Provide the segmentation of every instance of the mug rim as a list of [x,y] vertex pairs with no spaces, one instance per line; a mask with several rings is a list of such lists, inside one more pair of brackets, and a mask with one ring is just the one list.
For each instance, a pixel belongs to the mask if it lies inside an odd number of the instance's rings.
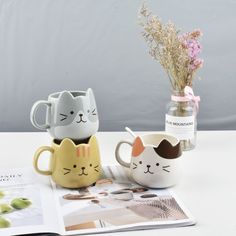
[[[90,136],[87,143],[82,143],[76,144],[73,139],[69,138],[65,138],[61,140],[59,140],[54,138],[52,141],[52,146],[56,146],[58,148],[62,146],[64,142],[68,142],[69,141],[75,148],[79,148],[77,147],[84,145],[89,145],[89,143],[92,138],[97,139],[96,136],[97,135],[93,135],[91,136]],[[61,143],[58,143],[59,142]]]
[[76,146],[73,140],[69,138],[64,138],[63,140],[53,139],[52,141],[52,145],[55,146],[59,147],[62,146],[63,143],[68,141],[75,146]]
[[[163,140],[167,140],[172,146],[176,146],[180,141],[180,139],[179,139],[175,136],[169,133],[165,133],[164,132],[160,133],[153,133],[141,135],[138,135],[142,141],[142,142],[145,147],[150,146],[159,146],[159,145]],[[161,136],[163,137],[159,139],[158,142],[154,143],[156,142],[150,143],[152,142],[147,143],[147,140],[144,140],[148,137],[154,138],[156,136],[162,137]]]
[[51,93],[48,97],[49,99],[56,100],[59,98],[60,94],[64,92],[68,92],[75,98],[82,96],[85,96],[86,95],[86,91],[80,90],[72,90],[74,91],[67,90],[63,90],[63,91]]

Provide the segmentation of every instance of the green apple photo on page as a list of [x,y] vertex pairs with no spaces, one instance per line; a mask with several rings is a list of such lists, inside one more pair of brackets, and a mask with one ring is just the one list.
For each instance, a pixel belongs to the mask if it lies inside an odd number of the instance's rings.
[[[7,230],[12,230],[17,227],[40,225],[42,225],[44,221],[43,216],[41,193],[40,189],[32,183],[20,184],[15,183],[7,185],[2,184],[4,185],[0,185],[0,235],[4,230],[9,231]],[[12,176],[16,175],[12,172]]]
[[20,209],[24,209],[30,206],[32,203],[29,199],[25,198],[15,198],[17,199],[13,199],[11,202],[11,206],[15,209],[20,210]]
[[30,207],[32,205],[32,201],[29,199],[24,197],[14,198],[13,199],[9,201],[9,196],[7,196],[8,194],[6,191],[0,190],[0,228],[8,228],[12,226],[12,223],[10,219],[9,220],[10,215],[23,210]]

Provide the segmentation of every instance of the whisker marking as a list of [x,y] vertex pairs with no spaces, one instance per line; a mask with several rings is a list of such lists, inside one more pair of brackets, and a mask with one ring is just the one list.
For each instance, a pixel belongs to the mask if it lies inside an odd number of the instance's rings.
[[64,170],[71,171],[71,169],[67,168],[63,168]]

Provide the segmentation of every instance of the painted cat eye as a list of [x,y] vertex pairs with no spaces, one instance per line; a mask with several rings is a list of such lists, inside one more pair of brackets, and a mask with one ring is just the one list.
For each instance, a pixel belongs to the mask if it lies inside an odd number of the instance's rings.
[[156,163],[156,166],[159,166],[159,163]]
[[73,115],[74,113],[74,111],[71,111],[70,114]]
[[92,164],[90,164],[90,167],[92,167]]
[[96,109],[93,109],[92,114],[92,115],[96,115],[96,113],[94,113]]
[[142,161],[139,161],[139,164],[142,164]]
[[88,114],[90,111],[91,110],[87,110]]
[[65,170],[63,171],[67,171],[63,174],[65,175],[69,174],[71,171],[71,169],[66,168],[62,168]]
[[76,168],[78,166],[74,165],[73,164],[73,168]]
[[65,114],[60,113],[60,115],[63,117],[59,120],[62,121],[64,120],[67,119],[67,115]]

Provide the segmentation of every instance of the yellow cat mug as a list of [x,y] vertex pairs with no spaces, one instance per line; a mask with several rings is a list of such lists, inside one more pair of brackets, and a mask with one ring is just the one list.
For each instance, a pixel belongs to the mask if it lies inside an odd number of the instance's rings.
[[[100,158],[98,143],[95,136],[91,136],[88,143],[84,143],[76,145],[72,140],[67,138],[62,140],[61,143],[57,143],[54,139],[51,146],[42,146],[35,152],[34,156],[34,160],[33,164],[35,169],[39,174],[46,175],[51,175],[54,182],[63,187],[68,188],[77,188],[86,187],[96,182],[99,178],[102,172]],[[46,151],[52,152],[51,153],[49,166],[49,170],[41,170],[38,164],[41,154]]]

